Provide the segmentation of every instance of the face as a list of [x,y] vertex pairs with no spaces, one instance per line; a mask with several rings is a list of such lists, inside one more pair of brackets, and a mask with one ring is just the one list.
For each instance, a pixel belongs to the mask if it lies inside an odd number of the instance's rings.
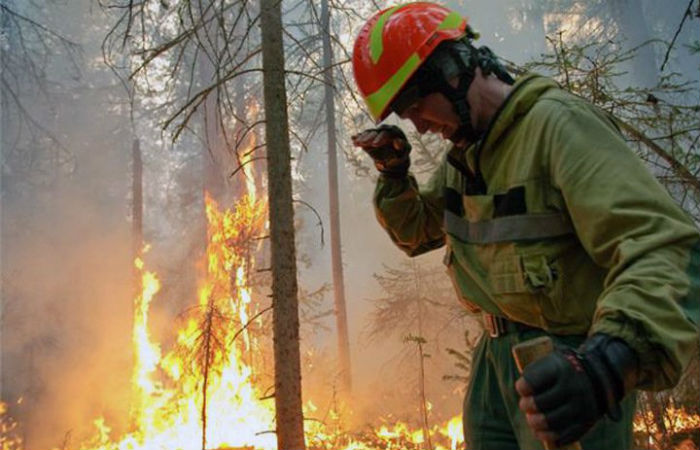
[[457,130],[459,126],[459,118],[450,101],[441,93],[432,93],[424,97],[420,98],[403,111],[399,116],[403,119],[407,119],[412,121],[419,133],[423,134],[428,133],[432,133],[441,134],[444,139],[449,139]]

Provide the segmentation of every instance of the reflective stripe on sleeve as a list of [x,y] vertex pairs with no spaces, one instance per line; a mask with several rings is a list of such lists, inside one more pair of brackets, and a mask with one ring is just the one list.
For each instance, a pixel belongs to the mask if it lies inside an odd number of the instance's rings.
[[568,217],[561,213],[541,214],[532,214],[507,216],[479,222],[469,222],[450,211],[444,210],[445,225],[447,232],[468,243],[481,244],[522,240],[530,240],[557,237],[573,233],[574,229]]

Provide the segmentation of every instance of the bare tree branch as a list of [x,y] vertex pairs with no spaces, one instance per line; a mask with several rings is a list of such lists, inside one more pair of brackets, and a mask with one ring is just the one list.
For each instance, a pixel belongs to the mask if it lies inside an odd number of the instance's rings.
[[692,5],[695,0],[690,0],[686,9],[684,13],[681,21],[669,45],[665,54],[663,62],[660,68],[660,71],[663,71],[669,58],[670,54],[679,35],[682,29],[687,18],[692,17]]

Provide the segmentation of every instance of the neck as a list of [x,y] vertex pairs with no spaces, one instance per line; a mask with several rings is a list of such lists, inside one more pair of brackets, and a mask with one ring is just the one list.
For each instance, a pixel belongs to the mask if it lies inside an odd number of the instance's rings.
[[484,132],[498,110],[505,101],[513,87],[505,83],[496,77],[492,75],[484,77],[480,69],[477,69],[475,78],[467,94],[468,101],[471,108],[472,124],[477,131]]

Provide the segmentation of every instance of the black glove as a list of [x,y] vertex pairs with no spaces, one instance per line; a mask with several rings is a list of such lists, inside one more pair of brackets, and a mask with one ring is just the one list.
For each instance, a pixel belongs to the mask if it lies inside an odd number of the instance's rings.
[[540,413],[544,414],[549,430],[557,436],[556,445],[559,446],[579,440],[605,413],[616,422],[621,416],[620,402],[628,391],[635,387],[638,371],[638,355],[621,339],[600,333],[592,336],[578,350],[568,349],[559,349],[526,367],[523,372],[523,377],[532,389],[535,403]]
[[354,145],[362,148],[373,160],[377,170],[389,177],[396,178],[402,178],[407,175],[410,164],[410,160],[409,155],[411,150],[411,146],[402,130],[396,126],[384,124],[376,128],[366,130],[352,138]]

